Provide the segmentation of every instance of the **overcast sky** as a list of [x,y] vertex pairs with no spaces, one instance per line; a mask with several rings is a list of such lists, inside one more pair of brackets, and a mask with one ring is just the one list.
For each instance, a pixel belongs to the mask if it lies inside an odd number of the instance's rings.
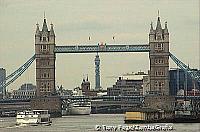
[[[199,68],[200,64],[199,49],[199,0],[58,0],[0,0],[0,66],[6,69],[8,75],[15,70],[31,57],[34,53],[34,35],[37,21],[42,27],[43,19],[43,15],[45,10],[49,28],[51,21],[54,25],[54,29],[56,34],[56,45],[60,45],[95,44],[99,42],[131,44],[148,44],[148,36],[151,20],[156,26],[157,16],[157,11],[160,10],[160,14],[162,25],[163,27],[165,21],[167,21],[170,35],[170,52],[177,56],[180,60],[194,68]],[[94,88],[95,73],[94,64],[95,54],[56,54],[56,86],[61,84],[66,88],[71,89],[77,86],[80,86],[83,76],[89,75],[89,79],[91,83],[92,88]],[[141,71],[147,72],[149,68],[149,64],[148,53],[100,53],[101,65],[101,85],[106,88],[115,84],[116,78],[109,78],[109,76],[117,76],[126,73]],[[33,63],[29,69],[13,84],[8,87],[10,89],[17,89],[24,83],[29,82],[35,84],[35,63]],[[170,60],[170,67],[176,67],[176,65]],[[91,41],[88,41],[88,36],[91,36]],[[115,35],[115,42],[111,39]]]

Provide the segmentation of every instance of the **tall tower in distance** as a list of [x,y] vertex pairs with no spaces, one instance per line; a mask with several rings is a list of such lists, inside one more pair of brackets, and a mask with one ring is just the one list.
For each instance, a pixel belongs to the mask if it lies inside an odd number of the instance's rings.
[[153,26],[151,22],[151,24],[149,36],[150,54],[149,52],[150,64],[150,93],[164,95],[169,95],[169,34],[167,26],[167,22],[165,22],[165,27],[162,29],[159,13],[158,15],[157,24],[156,29],[153,29]]
[[55,36],[53,26],[53,24],[50,25],[50,30],[48,30],[47,22],[45,16],[44,19],[42,30],[39,29],[39,24],[37,24],[35,36],[35,45],[36,63],[36,96],[40,97],[43,96],[50,96],[55,94],[55,55],[54,51],[55,45]]
[[100,59],[98,53],[97,54],[95,58],[95,89],[98,90],[101,88],[100,83]]
[[[2,68],[0,68],[0,85],[5,85],[6,81],[6,69]],[[0,87],[0,99],[3,98],[7,97],[6,96],[6,87],[2,87],[1,89]]]

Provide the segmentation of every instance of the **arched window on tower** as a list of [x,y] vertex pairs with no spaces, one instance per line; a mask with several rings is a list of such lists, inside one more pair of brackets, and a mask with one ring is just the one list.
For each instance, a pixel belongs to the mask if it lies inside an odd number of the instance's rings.
[[164,50],[163,43],[158,43],[155,45],[155,49],[156,51],[160,51]]
[[44,38],[43,36],[43,41],[46,42],[47,41],[45,36]]

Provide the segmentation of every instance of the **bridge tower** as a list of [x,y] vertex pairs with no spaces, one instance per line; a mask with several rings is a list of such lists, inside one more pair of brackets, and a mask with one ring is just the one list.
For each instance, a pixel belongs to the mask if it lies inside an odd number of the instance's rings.
[[157,94],[165,95],[169,95],[169,34],[167,26],[167,22],[165,22],[165,28],[162,29],[160,18],[160,16],[158,16],[157,24],[156,29],[153,29],[153,26],[151,22],[151,24],[149,36],[150,54],[149,52],[150,64],[150,93]]
[[98,53],[97,54],[95,58],[95,88],[96,90],[100,90],[101,86],[100,85],[100,59]]
[[50,96],[55,94],[55,55],[54,51],[55,45],[55,36],[53,26],[53,24],[50,25],[50,30],[48,30],[47,22],[45,16],[44,19],[42,30],[39,29],[39,24],[37,24],[35,36],[35,45],[36,63],[36,88],[37,86],[36,95],[39,97]]

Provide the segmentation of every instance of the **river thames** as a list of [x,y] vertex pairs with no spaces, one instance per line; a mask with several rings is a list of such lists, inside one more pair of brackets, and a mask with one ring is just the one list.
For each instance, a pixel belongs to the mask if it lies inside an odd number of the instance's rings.
[[[122,114],[90,114],[92,115],[74,116],[67,116],[60,118],[53,118],[52,121],[52,125],[50,126],[46,126],[42,125],[34,126],[25,125],[17,126],[15,124],[15,119],[14,117],[0,118],[0,132],[93,132],[97,132],[97,128],[100,131],[125,131],[125,128],[127,129],[128,131],[127,126],[128,128],[134,125],[137,126],[166,126],[170,126],[174,129],[173,130],[169,130],[167,131],[180,132],[196,132],[200,131],[200,123],[184,123],[186,124],[179,123],[175,124],[171,123],[163,124],[165,123],[159,124],[139,124],[141,125],[133,124],[130,125],[124,124],[124,115]],[[130,131],[133,129],[129,129]]]

